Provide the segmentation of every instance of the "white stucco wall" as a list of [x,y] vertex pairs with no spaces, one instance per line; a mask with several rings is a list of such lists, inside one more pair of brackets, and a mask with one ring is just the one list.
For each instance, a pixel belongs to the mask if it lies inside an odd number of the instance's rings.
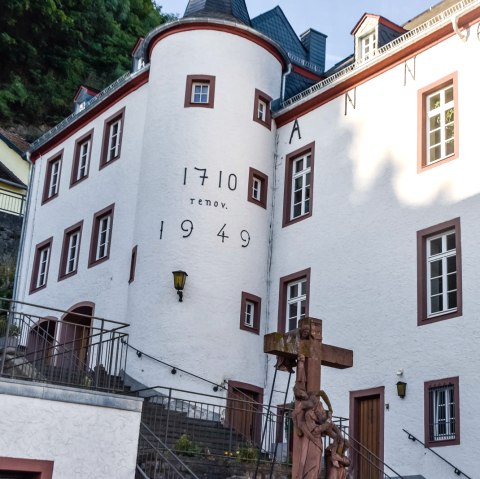
[[[65,310],[80,302],[89,301],[95,303],[95,315],[122,321],[125,317],[134,221],[136,195],[139,171],[139,154],[145,114],[146,88],[142,87],[108,109],[63,142],[36,161],[31,190],[32,195],[28,218],[18,291],[18,300]],[[113,203],[115,204],[110,259],[93,267],[88,268],[88,260],[94,214]],[[105,120],[123,108],[125,108],[123,139],[120,158],[103,168],[99,168]],[[59,281],[58,277],[64,230],[82,220],[83,226],[77,275]],[[49,237],[53,238],[47,287],[29,295],[35,246]],[[76,140],[92,129],[94,130],[89,172],[88,178],[70,188],[70,181]],[[42,198],[47,160],[63,149],[63,156],[59,191],[58,196],[42,205]],[[60,318],[61,314],[49,313]],[[37,314],[48,314],[39,310]]]
[[[402,474],[423,474],[426,478],[446,477],[454,471],[418,444],[409,441],[402,427],[424,441],[424,382],[456,376],[460,377],[461,445],[437,448],[438,452],[472,477],[479,466],[471,451],[479,424],[475,419],[479,354],[477,315],[479,301],[477,293],[479,256],[475,244],[480,232],[477,217],[480,196],[478,152],[476,146],[476,104],[471,100],[476,90],[476,59],[480,48],[478,40],[472,37],[464,44],[455,36],[417,55],[415,80],[408,76],[404,87],[404,63],[356,87],[356,109],[349,104],[346,117],[344,95],[298,119],[302,138],[296,135],[289,145],[293,122],[279,129],[279,147],[281,163],[277,177],[277,204],[282,205],[285,155],[313,141],[316,147],[313,216],[283,229],[280,215],[276,215],[272,278],[271,313],[278,310],[278,279],[311,266],[310,316],[323,319],[323,336],[326,343],[354,350],[354,368],[342,371],[324,368],[322,386],[329,393],[336,415],[350,417],[349,392],[383,386],[389,410],[385,410],[385,461]],[[460,216],[463,274],[463,315],[457,318],[417,327],[417,231]],[[417,175],[417,94],[419,90],[458,70],[459,158]],[[408,382],[406,399],[398,399],[395,386],[399,368],[404,370],[403,381]],[[276,331],[276,316],[272,313],[270,327]]]
[[116,397],[105,394],[12,381],[2,380],[0,384],[0,393],[2,412],[0,419],[0,447],[1,455],[5,457],[54,461],[53,479],[73,478],[78,479],[132,479],[135,473],[137,449],[142,401],[137,399]]
[[[141,180],[136,213],[135,241],[138,245],[137,276],[129,291],[129,317],[132,321],[131,343],[156,357],[219,384],[227,378],[259,386],[264,387],[264,358],[262,353],[267,301],[267,265],[272,193],[271,187],[275,145],[275,129],[269,130],[253,120],[255,88],[274,98],[280,96],[282,68],[280,62],[260,45],[232,33],[201,30],[180,32],[162,39],[153,49],[148,87],[148,103],[143,140]],[[171,375],[170,369],[135,356],[130,361],[129,372],[144,383],[212,392],[212,386],[183,374]],[[215,75],[214,108],[184,107],[187,75]],[[259,335],[240,329],[240,311],[242,290],[263,299]],[[247,201],[249,167],[254,167],[269,177],[268,205],[265,209]],[[183,303],[179,302],[173,286],[172,272],[179,269],[188,272]],[[186,220],[193,223],[193,233],[187,238],[187,226]],[[202,183],[201,172],[194,168],[205,168],[207,178]],[[225,239],[217,235],[225,224]],[[249,244],[240,237],[242,230],[245,239],[250,236]]]

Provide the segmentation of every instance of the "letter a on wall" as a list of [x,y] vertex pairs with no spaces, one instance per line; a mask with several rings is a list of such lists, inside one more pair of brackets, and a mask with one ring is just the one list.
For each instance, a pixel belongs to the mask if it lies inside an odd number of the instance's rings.
[[301,137],[301,134],[299,124],[297,119],[296,119],[293,126],[289,142],[291,145],[294,134],[296,133],[298,134],[298,138],[300,141]]

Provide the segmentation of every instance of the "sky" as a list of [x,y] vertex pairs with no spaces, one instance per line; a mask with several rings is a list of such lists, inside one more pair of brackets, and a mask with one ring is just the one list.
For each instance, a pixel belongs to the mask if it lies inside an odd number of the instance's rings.
[[[282,9],[298,35],[299,35],[311,27],[327,35],[327,55],[326,62],[327,68],[346,57],[353,52],[353,38],[350,33],[365,12],[381,15],[396,23],[401,25],[439,2],[441,0],[246,0],[249,13],[252,18],[279,5]],[[175,13],[182,17],[189,0],[157,0],[157,4],[162,5],[163,13]]]

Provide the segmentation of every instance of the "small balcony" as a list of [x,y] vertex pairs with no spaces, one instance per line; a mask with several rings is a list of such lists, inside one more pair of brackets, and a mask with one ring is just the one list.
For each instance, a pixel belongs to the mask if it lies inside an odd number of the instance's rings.
[[[123,376],[125,369],[128,345],[128,334],[124,331],[129,325],[92,316],[92,307],[80,306],[71,311],[63,311],[48,309],[22,303],[12,303],[12,307],[5,309],[0,308],[0,376],[18,379],[44,382],[66,386],[118,393],[124,392]],[[62,319],[56,319],[60,314]]]
[[0,187],[0,212],[5,212],[17,216],[23,217],[25,212],[25,205],[26,195],[20,193],[16,193],[6,189]]

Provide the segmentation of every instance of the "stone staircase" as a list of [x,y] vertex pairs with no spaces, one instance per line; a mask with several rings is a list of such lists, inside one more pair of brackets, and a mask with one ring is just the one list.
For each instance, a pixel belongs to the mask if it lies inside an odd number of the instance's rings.
[[[253,478],[257,464],[258,450],[254,445],[246,441],[244,437],[222,423],[221,419],[202,419],[194,417],[187,411],[180,411],[168,409],[165,405],[153,402],[147,398],[143,406],[142,421],[152,433],[145,433],[145,437],[140,439],[138,461],[149,479],[176,479],[181,477],[194,478],[184,469],[180,475],[168,471],[168,467],[161,466],[157,456],[154,467],[152,463],[151,447],[145,447],[146,443],[150,444],[155,443],[157,437],[164,443],[156,445],[168,455],[168,448],[201,479],[216,479]],[[257,479],[270,477],[271,459],[266,455],[262,455],[257,475]],[[273,479],[287,479],[290,475],[290,467],[275,465]],[[137,472],[136,478],[141,479],[146,477]]]

